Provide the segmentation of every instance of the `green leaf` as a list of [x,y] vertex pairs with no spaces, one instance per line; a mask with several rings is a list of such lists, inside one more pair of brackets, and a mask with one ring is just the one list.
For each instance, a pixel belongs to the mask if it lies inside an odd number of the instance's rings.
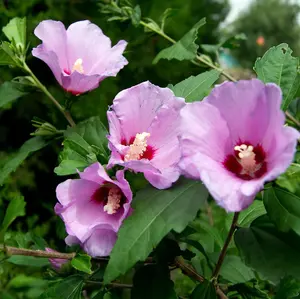
[[212,282],[205,280],[205,281],[199,284],[193,291],[191,295],[191,299],[217,299],[217,296],[215,288]]
[[135,275],[133,279],[133,286],[131,294],[131,299],[177,299],[177,297],[174,288],[174,284],[169,276],[169,271],[167,266],[165,267],[161,265],[146,265],[136,271]]
[[15,66],[16,64],[12,57],[2,48],[2,44],[0,47],[0,66],[6,65],[10,65]]
[[241,212],[239,216],[239,226],[243,227],[247,227],[257,218],[265,214],[266,214],[266,210],[262,201],[260,200],[255,200],[249,207]]
[[83,285],[84,284],[83,277],[79,275],[73,275],[64,279],[50,287],[38,298],[41,299],[55,299],[59,298],[64,299],[80,299],[82,298],[81,294]]
[[271,220],[275,222],[280,231],[288,231],[292,229],[298,234],[300,235],[300,197],[282,189],[275,187],[271,187],[264,191],[263,195],[263,199],[266,209]]
[[17,47],[21,47],[21,51],[25,51],[26,47],[26,17],[22,18],[20,18],[16,17],[16,18],[11,19],[9,23],[4,27],[3,26],[2,30],[8,39],[12,42],[14,42]]
[[300,278],[299,256],[300,244],[300,237],[292,231],[285,233],[279,232],[274,225],[266,215],[257,218],[251,225],[250,228],[239,228],[235,234],[235,243],[243,259],[247,265],[261,274],[265,278],[276,283],[285,275],[291,275],[298,279]]
[[169,59],[167,60],[176,59],[181,61],[184,60],[191,60],[197,57],[197,51],[199,47],[195,42],[197,38],[199,28],[203,26],[206,22],[205,18],[203,18],[187,33],[177,42],[173,45],[167,48],[162,50],[155,58],[152,63],[156,64],[160,59]]
[[212,44],[214,45],[208,44],[201,44],[201,48],[206,52],[208,53],[215,54],[221,49],[223,48],[232,49],[238,48],[240,46],[240,42],[241,40],[245,40],[247,39],[245,35],[246,34],[241,33],[243,34],[238,34],[224,39],[218,44]]
[[136,262],[145,260],[154,247],[158,244],[165,235],[173,229],[177,232],[183,231],[189,221],[193,220],[197,212],[205,203],[208,195],[207,191],[201,182],[193,181],[185,179],[181,179],[171,189],[165,190],[160,190],[150,187],[138,192],[132,204],[134,212],[130,217],[125,220],[118,234],[118,238],[111,254],[104,278],[105,283],[108,283],[131,268]]
[[[12,82],[4,82],[0,87],[0,108],[2,108],[4,106],[13,102],[19,98],[27,94],[28,93],[22,90],[23,85],[18,83]],[[1,62],[1,57],[0,58],[0,64]],[[1,56],[1,51],[0,50],[0,54]]]
[[22,266],[33,267],[42,267],[49,266],[50,263],[49,262],[47,258],[42,258],[30,256],[21,256],[16,255],[9,257],[6,261],[16,265]]
[[25,206],[26,204],[24,200],[23,196],[19,196],[10,201],[10,202],[6,211],[4,219],[1,227],[0,236],[0,243],[2,243],[3,242],[5,233],[8,228],[15,219],[20,216],[25,216]]
[[287,44],[283,43],[275,47],[270,48],[264,55],[262,58],[258,58],[255,63],[254,69],[257,74],[259,79],[266,83],[271,82],[275,83],[281,87],[283,93],[283,97],[282,108],[285,112],[291,102],[294,98],[300,86],[300,74],[298,73],[299,59],[292,56],[292,51]]
[[[263,203],[261,200],[255,200],[248,208],[240,212],[239,216],[239,220],[238,222],[240,227],[249,227],[252,222],[257,218],[267,213],[267,212]],[[226,220],[226,222],[229,230],[233,217],[233,213],[229,214]]]
[[266,293],[259,289],[259,287],[256,282],[257,281],[249,281],[251,282],[242,283],[231,285],[228,286],[228,292],[227,294],[228,298],[232,298],[239,299],[237,298],[246,299],[268,299],[270,298]]
[[[191,222],[190,226],[199,232],[205,231],[208,235],[210,235],[220,248],[222,248],[224,243],[224,241],[221,235],[219,230],[217,228],[210,225],[206,222],[202,220],[198,219],[196,219],[192,224]],[[199,229],[200,227],[200,231]]]
[[53,170],[58,175],[68,175],[77,173],[77,169],[81,170],[98,160],[103,164],[107,163],[109,154],[108,145],[108,141],[106,137],[108,133],[106,128],[101,121],[99,117],[92,117],[87,120],[80,123],[75,128],[69,128],[65,133],[64,148],[60,155],[60,165]]
[[90,274],[92,273],[91,266],[92,268],[91,262],[91,258],[89,255],[83,254],[78,254],[72,259],[71,264],[74,268],[82,272],[84,272]]
[[200,74],[196,76],[191,76],[188,78],[171,87],[175,95],[176,96],[185,98],[186,102],[191,102],[203,100],[201,99],[208,94],[211,87],[218,79],[220,75],[220,72],[216,70],[212,70]]
[[138,27],[140,25],[141,17],[141,9],[139,5],[136,5],[132,11],[131,18],[132,24],[136,27]]
[[21,165],[22,162],[27,158],[29,154],[35,151],[37,151],[46,146],[48,143],[46,140],[41,137],[33,137],[25,142],[16,154],[6,162],[0,171],[0,186],[3,185],[4,180]]
[[[230,282],[235,284],[238,283],[243,283],[251,280],[256,278],[255,277],[254,272],[248,267],[244,264],[239,256],[231,255],[226,255],[220,271],[220,275],[225,279]],[[213,254],[209,256],[211,257],[211,259],[216,263],[218,259],[219,255],[220,254]]]
[[298,189],[299,191],[300,189],[300,164],[294,163],[290,165],[290,166],[286,171],[286,172],[279,176],[276,181],[276,184],[283,188],[284,188],[293,193],[296,193]]
[[294,278],[290,276],[289,276],[282,278],[279,285],[275,296],[274,299],[283,299],[281,298],[290,299],[294,299],[295,297],[300,295],[300,282]]

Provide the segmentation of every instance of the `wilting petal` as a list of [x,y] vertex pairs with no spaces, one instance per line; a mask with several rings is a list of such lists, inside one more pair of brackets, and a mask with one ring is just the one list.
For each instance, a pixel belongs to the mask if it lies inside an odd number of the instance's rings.
[[[53,258],[49,258],[49,262],[50,262],[52,267],[57,270],[61,270],[60,269],[64,264],[68,263],[68,260],[66,259]],[[48,252],[54,252],[52,253],[58,252],[50,248],[46,248],[44,249]]]

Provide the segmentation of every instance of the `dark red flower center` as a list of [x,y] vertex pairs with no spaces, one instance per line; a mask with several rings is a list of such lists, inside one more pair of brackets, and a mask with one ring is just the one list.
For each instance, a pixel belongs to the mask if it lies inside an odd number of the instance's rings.
[[127,153],[123,156],[124,161],[146,159],[150,160],[153,159],[156,150],[152,146],[147,144],[147,139],[150,135],[151,134],[145,132],[140,134],[136,134],[136,136],[132,136],[128,142],[124,137],[121,141],[121,144],[125,146],[129,146]]
[[96,190],[92,196],[92,200],[95,202],[104,204],[103,205],[103,210],[108,214],[114,214],[122,207],[126,200],[126,199],[123,193],[119,187],[109,182],[104,182],[104,183],[100,188]]
[[233,173],[239,178],[246,180],[250,180],[262,177],[267,171],[267,162],[265,161],[266,157],[265,151],[264,151],[263,147],[259,144],[254,147],[248,142],[241,142],[235,146],[233,154],[228,155],[223,163],[225,168],[229,171]]
[[65,74],[70,75],[71,75],[71,71],[69,69],[65,69],[63,70]]

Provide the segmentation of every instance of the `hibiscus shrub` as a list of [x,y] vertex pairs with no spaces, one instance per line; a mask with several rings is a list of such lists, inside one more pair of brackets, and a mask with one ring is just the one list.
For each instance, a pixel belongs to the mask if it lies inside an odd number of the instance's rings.
[[[5,184],[9,175],[17,169],[29,155],[53,143],[61,147],[58,164],[53,173],[66,179],[56,187],[57,203],[53,209],[53,217],[60,217],[63,222],[57,241],[66,231],[65,252],[60,252],[53,241],[49,247],[47,240],[30,233],[24,241],[7,229],[17,217],[26,215],[24,197],[14,196],[3,213],[0,240],[1,259],[0,274],[7,273],[1,282],[0,297],[4,299],[19,298],[61,299],[100,298],[164,299],[187,298],[195,299],[232,298],[300,298],[300,214],[299,103],[297,93],[300,86],[299,59],[292,56],[292,51],[285,43],[269,49],[262,58],[257,58],[254,68],[258,78],[237,81],[206,55],[198,51],[199,46],[195,42],[199,28],[205,25],[205,19],[201,20],[177,42],[164,32],[165,15],[160,24],[149,18],[141,18],[140,7],[112,0],[106,2],[101,8],[112,20],[132,22],[133,26],[140,26],[168,40],[172,44],[157,54],[153,61],[158,64],[161,59],[186,60],[211,69],[169,87],[159,87],[148,81],[120,91],[115,97],[107,111],[107,122],[96,115],[80,122],[72,118],[72,104],[93,89],[101,88],[100,82],[109,76],[117,76],[119,71],[129,63],[125,57],[127,42],[122,39],[114,46],[98,26],[86,20],[73,23],[66,29],[62,21],[42,20],[33,33],[43,42],[31,51],[32,55],[46,63],[66,95],[64,105],[34,74],[26,62],[30,47],[26,41],[26,18],[14,18],[2,29],[7,39],[2,41],[0,49],[0,64],[23,71],[23,75],[0,85],[0,108],[33,90],[40,90],[57,107],[66,122],[64,127],[56,128],[50,121],[32,121],[36,129],[15,155],[4,162],[0,174],[0,184]],[[228,40],[220,46],[210,45],[217,51],[233,42]],[[7,274],[13,268],[17,267],[17,276]]]

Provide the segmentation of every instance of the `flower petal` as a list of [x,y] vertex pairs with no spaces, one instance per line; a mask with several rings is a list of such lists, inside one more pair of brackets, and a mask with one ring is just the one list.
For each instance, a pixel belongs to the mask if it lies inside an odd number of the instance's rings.
[[100,79],[101,79],[99,75],[93,75],[89,76],[89,75],[82,74],[76,71],[74,71],[71,75],[67,76],[62,76],[62,85],[65,90],[75,95],[81,94],[89,91],[98,87],[99,85]]
[[[274,84],[265,84],[259,80],[253,79],[248,81],[244,80],[236,82],[226,82],[214,88],[210,95],[204,100],[218,108],[223,118],[226,122],[231,133],[231,137],[232,147],[239,143],[239,141],[248,142],[255,145],[262,141],[267,134],[269,129],[273,124],[272,119],[274,119],[274,113],[280,118],[276,120],[283,125],[284,119],[279,109],[281,101],[281,89]],[[273,96],[269,94],[271,88]]]
[[99,57],[104,57],[107,52],[111,47],[111,42],[109,38],[103,34],[102,30],[96,25],[87,20],[83,21],[79,21],[72,24],[68,27],[67,32],[68,48],[70,49],[69,54],[69,65],[72,67],[77,59],[82,59],[84,72],[90,75],[90,71],[94,65],[98,60]]
[[176,182],[178,179],[180,175],[180,171],[178,167],[169,167],[171,168],[162,169],[162,171],[161,172],[153,171],[144,171],[144,175],[147,180],[155,187],[158,189],[165,189],[171,187],[172,183]]
[[227,125],[217,108],[211,105],[207,102],[195,102],[186,105],[180,112],[181,118],[181,124],[180,128],[181,132],[181,148],[183,157],[188,157],[198,153],[199,152],[221,163],[225,160],[227,150],[228,151],[233,149],[229,147],[228,141],[229,139],[229,131]]
[[95,257],[108,256],[110,253],[116,241],[117,237],[117,235],[115,231],[111,229],[104,227],[105,228],[98,227],[100,228],[95,229],[91,235],[84,243],[84,249],[87,253],[93,257]]
[[[43,60],[51,67],[44,59],[40,57],[42,52],[44,53],[51,52],[55,53],[57,57],[60,69],[69,69],[67,53],[67,43],[66,45],[67,38],[66,31],[65,27],[61,21],[46,20],[39,23],[39,24],[34,31],[34,34],[44,43],[40,47],[33,49],[33,55]],[[36,50],[39,48],[39,51]]]
[[107,77],[114,76],[118,75],[117,74],[124,66],[128,64],[127,60],[122,54],[127,46],[127,42],[123,40],[121,40],[113,47],[106,53],[103,55],[98,57],[93,66],[89,72],[91,75],[96,74],[101,74],[101,80],[102,80]]
[[192,157],[193,164],[197,167],[201,179],[207,188],[218,204],[229,212],[237,212],[242,210],[248,207],[253,201],[255,197],[257,191],[259,191],[263,186],[259,179],[256,183],[253,181],[256,187],[253,193],[248,192],[246,196],[241,190],[244,183],[247,182],[235,177],[231,174],[219,163],[214,160],[208,156],[199,153]]
[[85,168],[83,172],[79,172],[80,178],[86,180],[94,182],[100,185],[104,183],[105,182],[113,182],[107,174],[103,166],[98,162],[96,162],[86,168]]
[[48,66],[51,70],[59,84],[62,85],[62,73],[61,68],[58,61],[58,58],[55,52],[45,50],[44,45],[40,45],[32,50],[32,55],[44,61]]
[[130,138],[135,137],[137,133],[148,132],[150,126],[157,115],[158,112],[162,107],[167,106],[171,108],[180,109],[184,104],[184,100],[180,98],[176,98],[171,90],[167,88],[161,88],[152,84],[148,81],[135,86],[120,92],[114,100],[112,108],[120,122],[120,125],[122,129],[123,136],[125,137],[127,142],[129,142]]

